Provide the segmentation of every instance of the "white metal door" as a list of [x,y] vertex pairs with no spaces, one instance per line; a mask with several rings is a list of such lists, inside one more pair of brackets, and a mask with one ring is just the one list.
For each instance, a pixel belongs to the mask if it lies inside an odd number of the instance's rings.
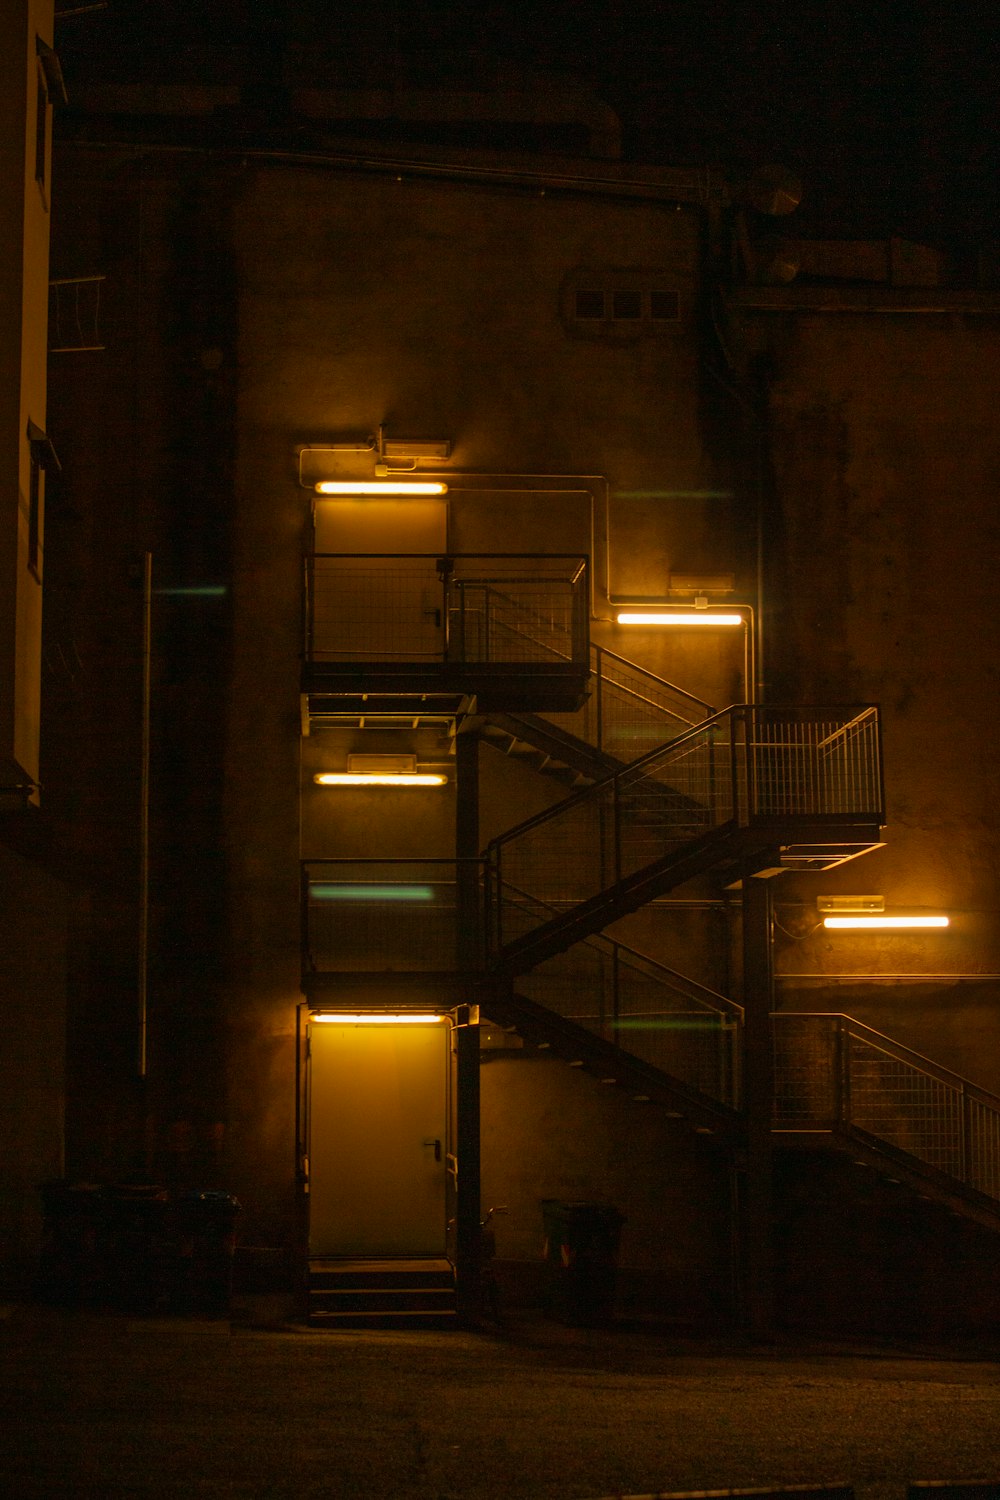
[[311,1022],[309,1032],[310,1257],[397,1257],[444,1256],[446,1247],[447,1075],[450,1027],[443,1020],[402,1024]]

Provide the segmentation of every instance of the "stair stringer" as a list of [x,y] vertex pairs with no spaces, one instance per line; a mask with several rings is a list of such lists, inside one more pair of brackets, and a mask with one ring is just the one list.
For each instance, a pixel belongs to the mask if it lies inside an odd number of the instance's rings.
[[930,1199],[955,1213],[1000,1234],[1000,1202],[923,1161],[918,1157],[853,1125],[837,1124],[824,1128],[820,1127],[797,1130],[778,1127],[772,1132],[776,1148],[833,1150],[850,1156],[857,1164],[878,1172],[885,1179],[902,1183],[922,1197]]
[[520,714],[490,713],[484,717],[482,731],[483,740],[514,760],[522,760],[538,772],[574,790],[586,788],[624,768],[626,763],[602,751],[538,715],[527,713]]
[[638,1103],[660,1105],[700,1134],[713,1136],[722,1144],[735,1144],[741,1131],[741,1117],[739,1112],[686,1084],[610,1042],[507,987],[498,986],[492,995],[482,1001],[484,1009],[496,1024],[514,1029],[523,1039],[610,1085],[622,1088]]
[[[491,969],[499,975],[516,976],[649,903],[653,899],[709,871],[728,868],[743,879],[768,869],[781,873],[783,848],[810,843],[829,846],[828,868],[855,854],[859,845],[874,847],[879,841],[880,827],[875,824],[841,824],[836,827],[836,843],[831,842],[831,826],[789,819],[776,826],[769,822],[738,826],[731,822],[718,825],[712,832],[678,846],[525,935],[502,946],[495,955]],[[850,850],[838,857],[836,850]]]

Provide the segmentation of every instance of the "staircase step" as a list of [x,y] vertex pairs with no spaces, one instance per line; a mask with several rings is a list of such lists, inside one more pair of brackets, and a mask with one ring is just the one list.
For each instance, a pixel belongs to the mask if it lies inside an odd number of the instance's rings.
[[311,1289],[336,1288],[351,1289],[378,1288],[390,1286],[397,1288],[452,1288],[454,1284],[454,1270],[449,1260],[436,1258],[420,1259],[346,1259],[311,1259],[309,1265],[309,1284]]
[[358,1288],[310,1288],[309,1297],[310,1316],[318,1312],[355,1312],[403,1314],[430,1312],[454,1312],[454,1287],[409,1288],[385,1286]]
[[454,1326],[457,1320],[457,1313],[455,1309],[430,1312],[402,1310],[392,1312],[316,1310],[310,1309],[309,1323],[319,1327],[358,1328],[388,1328],[404,1326],[411,1328],[443,1328]]
[[454,1268],[448,1259],[431,1257],[406,1259],[314,1258],[309,1263],[309,1322],[333,1326],[381,1327],[400,1326],[445,1326],[456,1317]]

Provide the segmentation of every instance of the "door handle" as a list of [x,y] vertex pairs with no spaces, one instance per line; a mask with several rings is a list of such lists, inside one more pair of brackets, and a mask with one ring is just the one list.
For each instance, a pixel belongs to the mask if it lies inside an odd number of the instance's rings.
[[423,1142],[424,1147],[433,1146],[434,1150],[434,1158],[436,1162],[440,1162],[442,1158],[442,1143],[440,1139],[426,1138]]

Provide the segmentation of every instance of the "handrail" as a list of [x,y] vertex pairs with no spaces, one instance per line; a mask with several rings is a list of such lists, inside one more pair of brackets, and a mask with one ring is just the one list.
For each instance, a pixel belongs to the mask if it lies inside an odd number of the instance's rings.
[[[736,1002],[647,955],[601,933],[595,933],[581,940],[581,944],[600,950],[610,949],[615,961],[624,962],[626,966],[640,970],[644,967],[658,971],[659,975],[668,976],[660,981],[666,986],[674,988],[707,1009],[740,1021],[743,1016],[743,1007]],[[516,898],[554,917],[559,914],[559,908],[505,882],[504,893],[512,892]]]
[[876,1149],[887,1148],[897,1161],[909,1160],[996,1202],[1000,1202],[1000,1097],[844,1013],[780,1012],[774,1013],[775,1125],[780,1130],[843,1129]]
[[[818,830],[837,820],[870,826],[883,822],[879,716],[876,707],[780,707],[743,704],[725,709],[491,840],[485,851],[490,862],[495,936],[502,948],[503,904],[498,898],[507,883],[529,890],[534,897],[566,896],[580,910],[613,890],[625,878],[632,879],[709,836],[739,830],[801,830],[799,836],[816,840]],[[839,752],[820,751],[817,744],[847,719],[864,726]]]
[[[629,671],[644,677],[704,710],[706,719],[717,712],[715,707],[668,680],[659,676],[631,660],[600,645],[592,644],[591,653],[601,658],[607,657],[616,662]],[[620,682],[612,685],[656,707],[660,707],[654,699],[647,699]]]
[[1000,1110],[1000,1095],[995,1094],[911,1048],[844,1013],[834,1012],[807,1012],[782,1010],[773,1013],[777,1022],[786,1017],[804,1020],[821,1019],[845,1024],[863,1039],[872,1041],[889,1055],[895,1057],[923,1074],[951,1087],[976,1095],[980,1102]]
[[[575,672],[588,667],[587,555],[492,552],[442,554],[417,552],[315,552],[306,555],[305,607],[307,612],[305,642],[308,661],[319,655],[342,660],[439,660],[453,664],[565,661]],[[565,658],[556,643],[567,642]]]
[[487,847],[488,851],[558,816],[564,815],[578,804],[593,799],[594,794],[621,780],[626,775],[642,769],[668,750],[676,747],[686,740],[692,740],[715,722],[723,719],[733,710],[727,709],[642,756],[623,767],[610,771],[607,776],[563,799],[553,806],[543,810],[491,840]]

